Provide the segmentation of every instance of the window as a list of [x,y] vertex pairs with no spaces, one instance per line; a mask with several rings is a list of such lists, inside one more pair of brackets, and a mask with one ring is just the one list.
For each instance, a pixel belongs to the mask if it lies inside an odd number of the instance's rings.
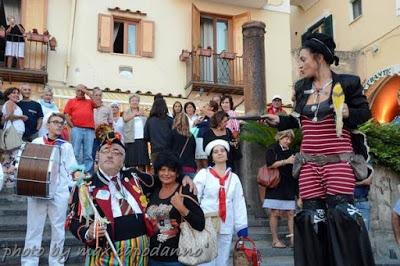
[[308,29],[302,36],[302,42],[303,44],[305,40],[308,35],[314,33],[323,33],[333,37],[333,30],[332,15],[329,15],[331,16],[325,17],[310,27]]
[[361,0],[351,0],[352,14],[353,21],[354,20],[362,15],[362,5]]
[[400,0],[396,0],[396,16],[400,16]]
[[137,33],[137,23],[129,21],[122,21],[114,20],[113,35],[113,52],[116,53],[135,55],[137,54],[137,40],[138,42]]
[[115,53],[119,54],[136,55],[144,57],[154,57],[154,22],[148,20],[119,17],[115,17],[111,15],[99,14],[98,29],[98,49],[100,52]]

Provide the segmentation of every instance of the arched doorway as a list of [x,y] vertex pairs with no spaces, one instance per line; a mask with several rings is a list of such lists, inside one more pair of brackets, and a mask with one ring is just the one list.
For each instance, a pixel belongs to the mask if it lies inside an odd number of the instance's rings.
[[365,93],[368,98],[370,104],[372,115],[378,122],[382,123],[386,123],[391,122],[394,118],[400,111],[400,107],[397,98],[397,94],[400,89],[400,65],[396,65],[382,70],[378,72],[369,79],[365,87],[367,92]]

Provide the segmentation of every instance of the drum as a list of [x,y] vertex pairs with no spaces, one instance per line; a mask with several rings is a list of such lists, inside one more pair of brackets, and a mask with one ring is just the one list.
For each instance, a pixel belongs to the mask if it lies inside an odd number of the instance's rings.
[[59,173],[60,147],[40,144],[23,143],[16,157],[16,179],[15,194],[22,196],[27,196],[48,199],[53,198],[56,189]]

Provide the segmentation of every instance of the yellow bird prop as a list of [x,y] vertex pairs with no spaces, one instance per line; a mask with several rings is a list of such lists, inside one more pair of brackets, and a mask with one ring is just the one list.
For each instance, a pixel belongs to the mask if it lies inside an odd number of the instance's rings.
[[336,83],[334,87],[333,88],[332,97],[332,101],[335,113],[336,113],[336,133],[339,138],[342,136],[343,122],[343,109],[345,100],[345,96],[343,90],[343,89],[340,83]]

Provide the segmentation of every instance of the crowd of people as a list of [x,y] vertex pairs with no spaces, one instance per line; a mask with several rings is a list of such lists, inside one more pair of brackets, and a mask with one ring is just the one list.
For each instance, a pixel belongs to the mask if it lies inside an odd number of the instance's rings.
[[[23,84],[20,88],[12,87],[5,90],[2,119],[3,129],[14,128],[16,136],[27,142],[59,146],[61,150],[59,184],[53,200],[28,199],[28,224],[25,249],[40,248],[44,222],[48,214],[52,227],[51,249],[62,249],[65,236],[64,224],[87,248],[86,265],[183,265],[176,251],[179,246],[180,224],[187,221],[193,230],[204,231],[208,217],[213,218],[217,241],[218,255],[207,261],[201,261],[207,265],[228,265],[233,234],[243,237],[248,236],[247,210],[242,186],[238,174],[238,162],[241,158],[240,143],[240,126],[232,97],[228,95],[214,97],[198,109],[194,102],[175,102],[170,112],[161,93],[156,95],[148,116],[140,106],[140,96],[135,94],[129,97],[129,108],[122,111],[119,103],[105,104],[100,87],[90,90],[83,85],[75,87],[76,97],[67,101],[63,112],[53,103],[53,89],[46,87],[39,102],[32,101],[30,84]],[[363,93],[359,78],[353,75],[335,74],[330,67],[339,60],[335,55],[335,44],[332,38],[322,34],[311,34],[305,41],[300,53],[299,67],[303,78],[294,85],[294,112],[288,115],[282,106],[282,97],[275,95],[266,110],[263,122],[278,129],[274,143],[266,149],[265,161],[266,167],[278,169],[280,180],[278,186],[266,188],[263,205],[269,212],[269,220],[272,236],[272,248],[294,247],[295,265],[375,265],[368,234],[368,193],[371,176],[370,168],[366,163],[368,156],[363,136],[353,130],[371,117],[367,100]],[[18,148],[6,151],[2,165],[8,185],[13,186],[13,162]],[[278,221],[281,216],[288,220],[288,243],[279,238]],[[299,154],[290,147],[295,137],[292,128],[301,128],[303,136]],[[22,258],[22,265],[38,265],[38,255],[30,253]],[[49,265],[63,265],[63,259],[55,252],[49,254]],[[344,95],[339,112],[336,108],[337,100]],[[333,91],[338,83],[342,91]],[[106,252],[97,252],[99,247]]]

